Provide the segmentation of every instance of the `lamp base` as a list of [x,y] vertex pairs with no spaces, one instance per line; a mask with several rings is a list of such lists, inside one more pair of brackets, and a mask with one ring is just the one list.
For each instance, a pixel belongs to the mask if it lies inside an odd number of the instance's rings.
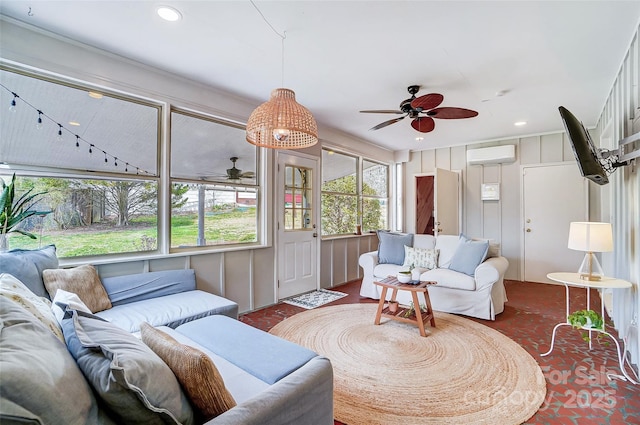
[[593,252],[587,252],[578,271],[580,279],[591,281],[597,281],[601,280],[604,275],[602,268]]

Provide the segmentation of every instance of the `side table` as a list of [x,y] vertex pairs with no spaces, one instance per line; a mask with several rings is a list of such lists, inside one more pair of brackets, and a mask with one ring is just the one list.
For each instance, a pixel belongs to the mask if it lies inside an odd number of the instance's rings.
[[[566,308],[565,322],[557,323],[553,329],[550,350],[540,356],[547,356],[553,351],[557,329],[562,326],[572,326],[567,319],[570,313],[569,286],[586,289],[586,310],[590,309],[590,288],[603,289],[610,289],[629,288],[632,286],[630,282],[620,279],[605,277],[598,281],[592,281],[581,279],[579,273],[563,272],[555,272],[547,274],[547,278],[553,281],[561,283],[565,286]],[[601,316],[603,319],[603,325],[601,329],[597,328],[585,327],[581,328],[589,332],[590,337],[592,332],[598,332],[609,336],[614,342],[617,348],[619,366],[624,376],[633,384],[637,384],[627,373],[625,369],[620,345],[616,337],[605,330],[604,317],[604,302],[601,302]],[[589,340],[589,349],[593,348],[592,347],[591,337]]]
[[[394,276],[390,276],[380,281],[374,281],[374,284],[382,287],[382,291],[374,323],[379,326],[381,317],[386,317],[393,320],[417,325],[421,336],[426,337],[425,323],[429,321],[432,327],[435,327],[435,320],[427,288],[428,285],[436,284],[436,282],[427,281],[423,281],[418,284],[408,284],[400,283]],[[414,311],[405,318],[408,309],[401,308],[395,313],[390,312],[389,309],[384,307],[386,296],[388,289],[392,289],[392,293],[390,301],[395,301],[398,290],[410,291],[412,296]],[[418,293],[422,293],[425,300],[426,311],[422,312],[418,297]]]

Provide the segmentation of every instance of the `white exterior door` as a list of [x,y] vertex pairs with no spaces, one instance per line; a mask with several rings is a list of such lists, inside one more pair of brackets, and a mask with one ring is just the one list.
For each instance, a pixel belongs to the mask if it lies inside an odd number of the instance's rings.
[[459,234],[460,206],[460,193],[459,174],[453,171],[436,168],[435,173],[434,205],[435,213],[435,218],[434,235],[442,234],[453,235]]
[[318,271],[319,257],[319,243],[316,211],[319,211],[319,185],[318,160],[312,157],[278,152],[277,173],[277,215],[276,219],[277,237],[278,275],[278,296],[279,300],[317,289],[319,285]]
[[522,280],[534,282],[549,282],[546,276],[549,272],[577,271],[584,256],[583,252],[571,250],[567,247],[570,221],[588,221],[588,181],[582,177],[575,163],[556,165],[523,167],[522,189],[523,199],[523,231]]

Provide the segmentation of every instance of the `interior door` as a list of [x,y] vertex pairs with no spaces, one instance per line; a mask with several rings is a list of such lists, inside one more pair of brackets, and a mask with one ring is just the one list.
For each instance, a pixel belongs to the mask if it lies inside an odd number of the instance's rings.
[[434,226],[435,222],[434,215],[434,201],[435,203],[434,194],[435,185],[434,183],[434,175],[427,175],[423,176],[416,176],[416,234],[434,234]]
[[569,225],[572,221],[588,221],[588,181],[581,176],[575,163],[557,165],[523,167],[522,191],[523,197],[523,253],[522,280],[534,282],[548,282],[546,275],[551,272],[568,271],[577,271],[584,256],[583,252],[567,249]]
[[318,234],[316,213],[319,209],[317,159],[280,152],[278,152],[278,174],[277,221],[278,293],[279,300],[317,289],[319,284],[318,273]]
[[434,235],[442,234],[453,235],[459,234],[460,230],[459,222],[460,218],[460,189],[459,174],[456,172],[437,168],[435,171],[435,183],[434,195],[435,201],[434,205],[435,209],[435,218]]

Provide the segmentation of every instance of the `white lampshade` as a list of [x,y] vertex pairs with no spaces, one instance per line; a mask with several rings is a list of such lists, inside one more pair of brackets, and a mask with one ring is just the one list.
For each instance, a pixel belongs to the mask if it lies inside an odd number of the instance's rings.
[[610,223],[594,222],[571,222],[570,226],[568,242],[568,248],[575,250],[589,252],[606,252],[613,251],[612,228]]
[[571,222],[570,226],[568,242],[568,248],[570,249],[587,252],[585,257],[578,271],[578,273],[582,279],[598,281],[604,276],[603,270],[593,252],[605,252],[613,250],[612,229],[610,223],[592,222]]

